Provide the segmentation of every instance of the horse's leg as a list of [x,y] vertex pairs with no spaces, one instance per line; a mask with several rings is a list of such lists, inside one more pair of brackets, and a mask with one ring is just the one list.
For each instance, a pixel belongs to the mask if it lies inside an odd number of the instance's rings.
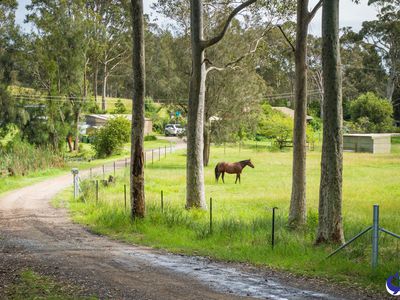
[[236,174],[236,178],[235,183],[236,184],[239,178],[239,174]]
[[222,176],[221,176],[223,183],[225,183],[224,180],[224,176],[225,172],[222,172]]
[[239,183],[240,185],[241,181],[240,173],[238,175]]

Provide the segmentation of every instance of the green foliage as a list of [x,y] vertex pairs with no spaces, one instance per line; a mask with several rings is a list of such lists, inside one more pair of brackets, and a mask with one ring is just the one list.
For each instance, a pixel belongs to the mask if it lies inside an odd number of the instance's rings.
[[156,141],[157,139],[158,138],[154,135],[151,135],[149,134],[144,137],[144,141]]
[[258,128],[258,134],[266,137],[275,139],[281,149],[287,142],[292,141],[293,135],[293,119],[284,115],[284,114],[279,111],[274,110],[269,104],[263,104],[262,107],[263,113],[260,118]]
[[43,170],[51,168],[60,168],[64,166],[64,160],[58,152],[48,147],[36,147],[26,142],[20,140],[19,134],[13,138],[13,140],[8,142],[6,146],[0,148],[0,173],[12,176],[25,175],[38,170]]
[[114,114],[125,114],[127,111],[127,109],[123,102],[122,103],[121,99],[118,99],[116,103],[115,104]]
[[361,132],[390,132],[393,128],[393,109],[390,103],[385,99],[377,97],[374,93],[367,93],[360,96],[355,100],[351,102],[350,107],[351,120],[354,123],[353,130]]
[[130,122],[126,118],[122,117],[116,117],[108,120],[105,126],[101,127],[94,135],[94,146],[96,153],[98,157],[107,157],[113,154],[115,154],[121,151],[123,147],[124,143],[128,142],[130,138],[131,126]]

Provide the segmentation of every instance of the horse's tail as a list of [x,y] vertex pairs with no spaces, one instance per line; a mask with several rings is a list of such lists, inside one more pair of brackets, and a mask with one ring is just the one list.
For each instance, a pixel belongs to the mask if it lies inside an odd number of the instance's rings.
[[220,173],[218,169],[218,165],[220,164],[217,164],[215,168],[215,178],[217,183],[220,175]]

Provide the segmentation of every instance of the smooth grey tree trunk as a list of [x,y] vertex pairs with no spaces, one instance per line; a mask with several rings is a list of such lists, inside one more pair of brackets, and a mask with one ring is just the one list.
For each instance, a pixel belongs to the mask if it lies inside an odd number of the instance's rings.
[[187,164],[186,207],[191,208],[196,207],[206,209],[204,179],[203,156],[203,140],[204,118],[205,90],[206,70],[204,60],[204,50],[201,44],[203,37],[203,9],[201,0],[191,0],[191,34],[192,56],[192,73],[190,83],[189,103],[188,107],[187,142]]
[[342,220],[342,179],[343,161],[342,102],[342,79],[340,63],[339,28],[339,0],[332,0],[323,2],[322,23],[322,61],[324,84],[324,104],[323,137],[321,168],[321,174],[319,204],[319,218],[316,244],[325,243],[344,243],[344,238]]
[[94,80],[93,86],[94,98],[96,105],[97,103],[98,86],[98,66],[97,61],[95,65]]
[[292,179],[292,188],[289,218],[288,223],[290,228],[298,228],[303,226],[306,222],[306,133],[307,93],[307,46],[308,24],[308,0],[301,0],[297,2],[297,28],[296,37],[295,60],[295,71],[296,75],[295,84],[294,122],[293,139],[293,156]]
[[295,59],[295,72],[296,76],[295,81],[294,125],[293,134],[293,156],[292,179],[292,188],[289,217],[288,222],[290,228],[294,229],[298,229],[304,226],[306,222],[306,133],[307,125],[306,121],[307,113],[307,52],[308,30],[309,24],[316,12],[321,7],[322,2],[318,3],[310,13],[308,10],[309,0],[297,0],[297,25],[296,36]]
[[143,0],[131,0],[132,8],[132,28],[133,50],[132,64],[133,68],[133,96],[132,119],[131,146],[130,186],[131,214],[132,218],[145,216],[145,204],[144,181],[144,138],[145,112],[144,108],[145,88],[145,61],[144,38],[143,4]]
[[203,163],[205,167],[208,166],[210,157],[211,145],[211,122],[209,121],[207,121],[207,116],[206,119],[204,123],[204,140],[203,159]]
[[107,78],[108,80],[107,71],[107,64],[104,64],[103,73],[104,71],[103,78],[102,101],[102,110],[104,111],[106,110],[106,106],[107,88]]

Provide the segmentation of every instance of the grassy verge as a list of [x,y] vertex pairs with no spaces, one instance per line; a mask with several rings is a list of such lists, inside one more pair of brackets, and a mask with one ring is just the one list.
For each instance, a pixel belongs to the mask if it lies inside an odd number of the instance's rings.
[[56,300],[60,299],[64,300],[71,299],[97,299],[94,297],[79,297],[79,290],[75,287],[61,283],[56,282],[52,279],[48,277],[40,275],[30,270],[26,270],[21,273],[19,278],[17,282],[12,285],[7,287],[6,294],[10,299],[21,300],[32,299],[51,299]]
[[[84,186],[86,202],[69,200],[69,206],[75,221],[87,225],[96,232],[129,242],[167,249],[174,252],[207,256],[220,260],[244,262],[286,270],[299,274],[325,278],[339,282],[345,282],[382,291],[387,277],[400,269],[400,242],[382,234],[380,242],[380,267],[375,273],[370,270],[371,241],[369,235],[362,237],[346,250],[329,260],[324,259],[335,246],[317,247],[313,245],[316,233],[321,152],[309,152],[307,173],[308,185],[308,225],[303,232],[291,232],[285,228],[289,208],[291,179],[291,152],[263,152],[243,147],[240,154],[237,148],[213,147],[210,166],[205,169],[207,200],[213,196],[213,234],[209,233],[209,215],[207,211],[185,210],[185,155],[181,151],[146,168],[146,194],[147,218],[131,222],[128,209],[124,209],[123,183],[128,185],[128,178],[121,172],[114,187],[101,187],[97,204],[92,183],[86,182]],[[344,153],[344,227],[346,238],[350,238],[372,223],[372,204],[381,204],[381,226],[395,232],[400,233],[399,209],[400,187],[398,183],[398,172],[400,165],[399,145],[394,145],[394,154],[380,155]],[[213,173],[215,164],[220,161],[235,161],[252,158],[256,169],[245,169],[242,175],[242,184],[234,185],[234,175],[225,176],[226,184],[216,184]],[[279,206],[276,227],[276,245],[273,251],[270,246],[271,230],[271,210],[272,206]],[[164,192],[164,212],[160,211],[160,190]],[[69,198],[70,192],[58,198]]]
[[[128,157],[130,152],[128,147],[122,153],[103,159],[97,159],[89,161],[85,160],[68,161],[63,168],[54,168],[32,172],[25,176],[14,176],[0,177],[0,194],[16,189],[36,183],[47,179],[70,172],[71,168],[78,168],[82,170],[108,163],[112,161]],[[151,149],[160,147],[169,146],[171,142],[163,140],[157,140],[155,141],[151,141],[145,142],[145,149]],[[85,151],[91,145],[85,144],[81,144]]]

